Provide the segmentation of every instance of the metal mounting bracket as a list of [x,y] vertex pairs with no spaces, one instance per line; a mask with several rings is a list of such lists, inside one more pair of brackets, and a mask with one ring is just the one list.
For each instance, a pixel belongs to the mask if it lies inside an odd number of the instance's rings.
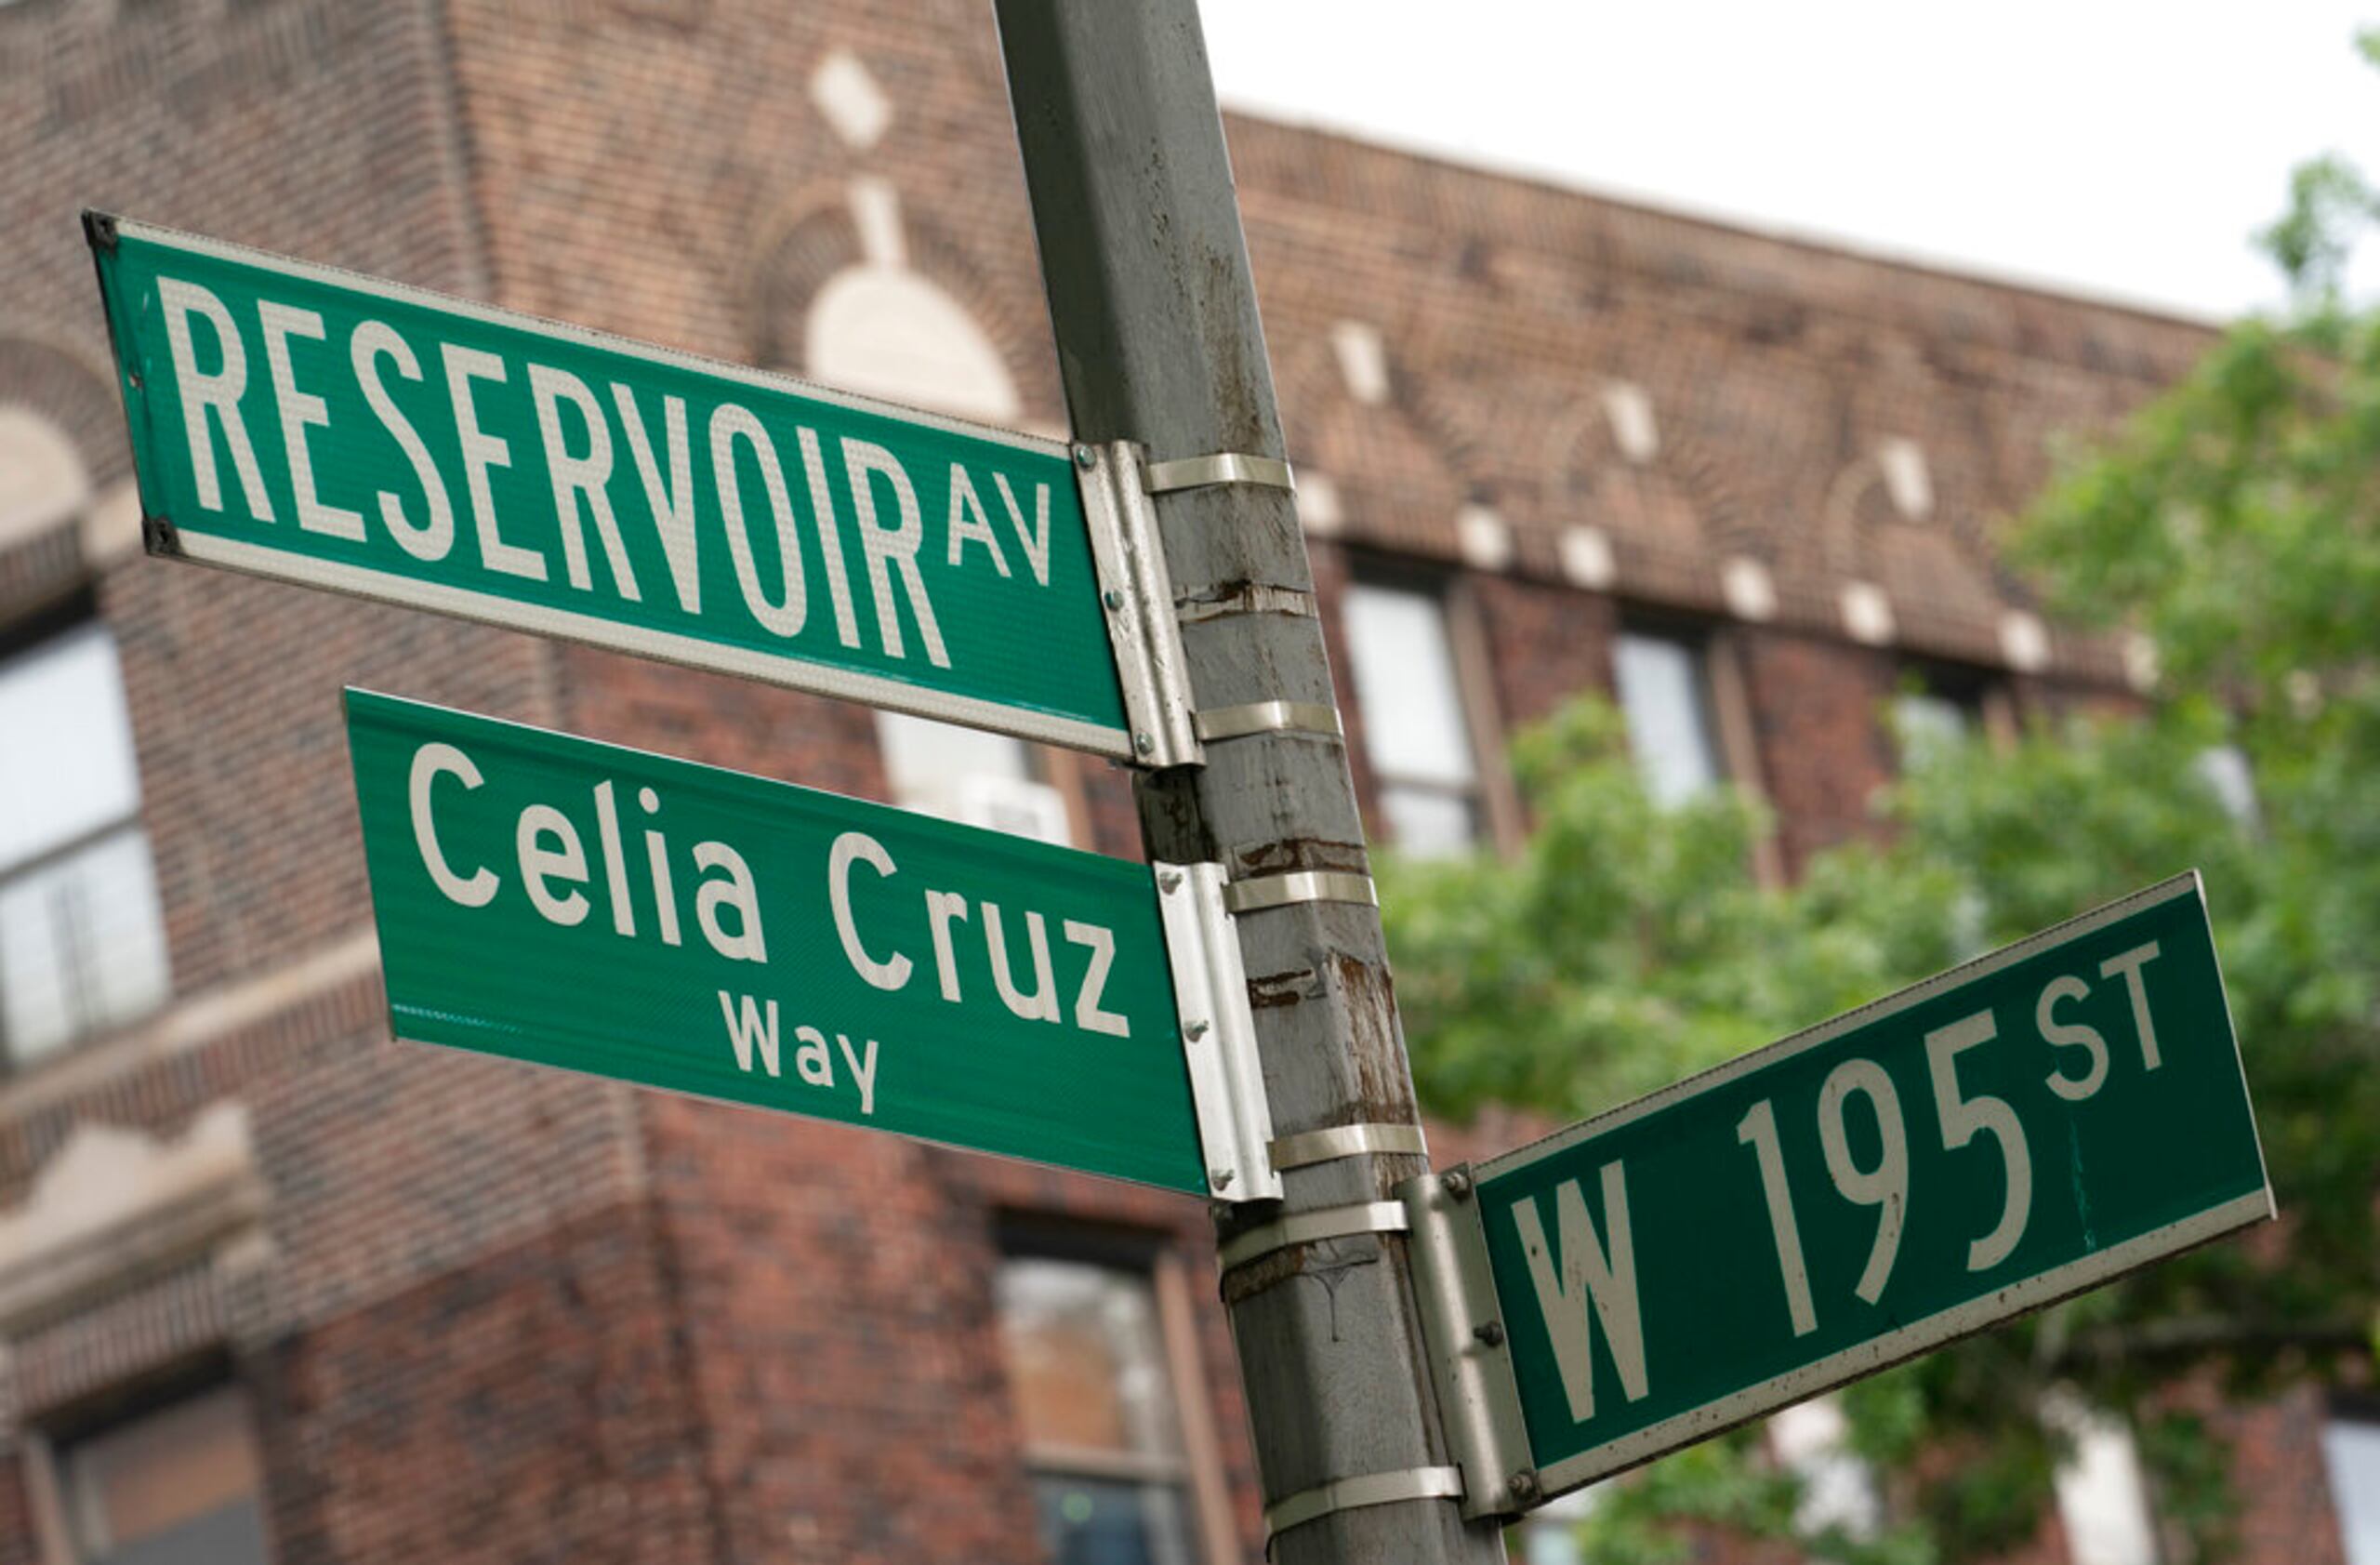
[[1210,1196],[1228,1202],[1278,1200],[1284,1191],[1268,1154],[1273,1131],[1237,933],[1225,910],[1223,868],[1214,863],[1182,865],[1154,864],[1159,893],[1159,908]]
[[1101,447],[1075,446],[1081,495],[1111,646],[1115,656],[1136,763],[1157,768],[1204,763],[1204,752],[1194,726],[1185,660],[1171,585],[1144,485],[1143,455],[1135,443],[1118,440]]
[[1271,1540],[1290,1529],[1341,1510],[1404,1502],[1459,1497],[1462,1494],[1462,1473],[1451,1466],[1427,1466],[1342,1479],[1300,1491],[1266,1507],[1264,1514],[1269,1556]]
[[1396,1188],[1411,1222],[1411,1274],[1428,1360],[1448,1446],[1464,1476],[1462,1513],[1467,1518],[1520,1513],[1540,1501],[1538,1476],[1533,1466],[1504,1323],[1498,1311],[1483,1224],[1467,1165],[1406,1181]]
[[1244,453],[1223,453],[1148,463],[1142,477],[1146,493],[1154,495],[1193,488],[1230,484],[1246,484],[1275,488],[1293,494],[1295,487],[1291,466],[1282,459]]

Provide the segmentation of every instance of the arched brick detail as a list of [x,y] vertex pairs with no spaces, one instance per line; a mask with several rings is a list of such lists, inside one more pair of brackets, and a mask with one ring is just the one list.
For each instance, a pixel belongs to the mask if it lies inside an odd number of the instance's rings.
[[129,472],[129,455],[124,430],[123,409],[108,365],[86,349],[13,333],[0,324],[0,404],[27,405],[58,424],[72,438],[95,484],[102,484]]
[[810,305],[831,277],[865,259],[843,190],[813,188],[774,220],[763,223],[745,271],[743,292],[747,303],[747,338],[757,365],[799,373],[801,367],[803,325]]
[[1055,377],[1054,342],[1038,292],[995,281],[969,250],[932,212],[904,208],[904,219],[910,267],[955,298],[988,337],[1009,370],[1028,417],[1062,418],[1064,395]]
[[[778,221],[765,226],[746,272],[749,340],[757,364],[800,375],[803,370],[803,332],[810,307],[831,278],[866,260],[844,186],[813,188]],[[1017,387],[1021,403],[1031,417],[1055,419],[1062,414],[1063,400],[1052,372],[1046,316],[1012,289],[993,285],[965,246],[932,217],[904,205],[901,217],[907,268],[951,297],[985,333]]]
[[1334,404],[1344,399],[1338,383],[1335,359],[1326,340],[1310,337],[1299,343],[1277,351],[1274,365],[1276,404],[1280,409],[1291,462],[1309,462],[1325,471],[1329,468],[1318,440]]
[[[1549,512],[1666,550],[1693,548],[1711,524],[1683,470],[1673,431],[1664,424],[1659,452],[1648,463],[1633,462],[1620,450],[1602,395],[1603,378],[1598,378],[1579,389],[1548,428],[1542,496]],[[1704,464],[1712,485],[1718,470],[1716,462]],[[1657,420],[1663,405],[1656,402]]]

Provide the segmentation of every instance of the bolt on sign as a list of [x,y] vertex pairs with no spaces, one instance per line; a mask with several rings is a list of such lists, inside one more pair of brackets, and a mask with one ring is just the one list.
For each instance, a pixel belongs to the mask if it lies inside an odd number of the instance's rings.
[[346,707],[368,873],[395,1036],[910,1135],[1201,1194],[1209,1190],[1152,869],[840,796],[352,689]]
[[2270,1216],[2274,1209],[2198,879],[2193,871],[1469,1171],[1468,1242],[1484,1250],[1501,1391],[1515,1399],[1532,1479],[1514,1497],[1551,1496]]
[[151,551],[526,630],[1120,757],[1133,754],[1083,508],[1065,446],[102,215],[86,215],[119,370]]

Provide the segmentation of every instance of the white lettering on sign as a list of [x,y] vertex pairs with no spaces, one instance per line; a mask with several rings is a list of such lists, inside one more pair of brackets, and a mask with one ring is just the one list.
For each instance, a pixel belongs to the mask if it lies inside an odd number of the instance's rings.
[[483,776],[469,757],[456,747],[443,743],[429,743],[418,749],[410,767],[408,790],[410,816],[417,848],[427,871],[441,893],[457,905],[472,908],[487,906],[500,889],[497,876],[483,866],[467,878],[458,876],[451,869],[437,840],[431,816],[431,787],[440,775],[455,776],[468,790],[483,787]]
[[[518,812],[512,840],[522,891],[540,918],[562,928],[585,923],[593,907],[587,891],[597,879],[587,858],[586,839],[575,820],[558,806],[534,802]],[[765,964],[767,947],[757,884],[746,857],[729,843],[707,841],[694,844],[688,856],[696,871],[695,922],[711,950],[728,960]],[[441,844],[434,808],[433,785],[442,775],[455,776],[469,791],[483,786],[479,766],[456,746],[434,741],[418,747],[409,766],[408,801],[411,824],[423,867],[441,894],[460,907],[484,908],[500,893],[501,878],[483,865],[465,877],[453,869]],[[631,883],[617,817],[614,785],[608,780],[588,790],[603,883],[615,934],[633,938],[637,926],[630,901]],[[666,833],[656,826],[645,830],[648,895],[655,913],[656,932],[665,945],[681,945],[670,847]],[[662,801],[649,786],[639,790],[639,804],[648,816],[658,816]]]
[[[733,1053],[740,1070],[751,1074],[756,1060],[770,1078],[781,1077],[779,1003],[774,997],[761,1003],[752,996],[716,991]],[[836,1053],[830,1051],[826,1033],[813,1025],[803,1024],[794,1028],[796,1075],[804,1084],[832,1090],[836,1084]],[[837,1031],[832,1041],[858,1094],[861,1116],[873,1115],[879,1044],[872,1038],[855,1047],[848,1034]]]
[[443,479],[415,426],[396,405],[380,378],[377,361],[384,355],[393,363],[403,378],[419,383],[423,376],[417,358],[401,337],[383,323],[366,320],[356,327],[350,343],[353,369],[366,403],[403,452],[423,492],[427,516],[417,529],[407,518],[399,496],[384,490],[377,496],[381,521],[398,545],[417,560],[431,564],[446,558],[454,541],[454,520],[451,501]]
[[2035,1011],[2036,1028],[2052,1048],[2082,1048],[2089,1063],[2081,1077],[2069,1077],[2061,1070],[2050,1072],[2043,1080],[2053,1093],[2069,1102],[2080,1102],[2094,1095],[2105,1081],[2109,1068],[2109,1052],[2102,1034],[2087,1024],[2060,1022],[2054,1013],[2058,1002],[2085,999],[2090,988],[2082,978],[2065,975],[2053,979],[2040,993]]
[[258,304],[270,379],[279,415],[285,463],[289,471],[298,523],[302,528],[360,542],[365,536],[363,516],[357,511],[324,504],[318,496],[306,431],[329,425],[326,401],[297,388],[289,344],[292,336],[321,341],[326,337],[323,319],[317,312],[265,302]]
[[986,551],[998,575],[1006,579],[1011,574],[1007,561],[971,480],[960,464],[953,463],[950,469],[950,503],[946,527],[948,537],[947,564],[955,568],[964,565],[963,545],[972,541]]
[[1037,582],[1046,588],[1050,578],[1050,490],[1046,484],[1036,484],[1036,519],[1032,528],[1028,530],[1007,474],[995,472],[994,481]]
[[504,541],[498,531],[498,517],[490,482],[490,469],[511,466],[509,443],[482,430],[471,385],[477,379],[501,384],[506,378],[506,364],[497,355],[448,343],[443,349],[447,385],[483,564],[490,570],[538,581],[549,579],[546,560],[535,549]]
[[[930,660],[937,667],[947,669],[952,665],[918,569],[917,556],[923,538],[919,503],[912,482],[893,453],[873,443],[845,437],[841,444],[881,640],[890,657],[904,657],[903,637],[891,578],[897,572]],[[872,480],[885,479],[894,498],[896,521],[890,527],[881,523]]]
[[1539,1310],[1548,1331],[1573,1422],[1584,1422],[1593,1417],[1594,1406],[1590,1308],[1599,1323],[1627,1400],[1637,1401],[1648,1395],[1648,1379],[1622,1162],[1616,1160],[1601,1168],[1600,1181],[1608,1246],[1599,1237],[1578,1180],[1564,1181],[1554,1191],[1561,1254],[1557,1269],[1534,1196],[1515,1202],[1511,1213],[1519,1230]]
[[[1023,909],[1024,941],[1031,983],[1029,988],[1017,981],[1011,913],[987,897],[972,904],[964,894],[928,888],[920,893],[940,999],[948,1003],[964,1003],[965,974],[976,943],[960,943],[954,927],[977,920],[985,965],[973,969],[980,978],[986,969],[995,993],[1008,1011],[1020,1019],[1063,1024],[1062,992],[1049,935],[1050,916],[1038,909]],[[882,844],[864,832],[849,831],[838,837],[828,854],[827,890],[830,911],[843,952],[853,972],[873,987],[894,991],[906,986],[914,971],[911,959],[898,948],[880,960],[869,950],[852,903],[852,870],[862,863],[886,880],[900,873]],[[1129,1018],[1100,1004],[1115,961],[1115,934],[1105,926],[1063,918],[1060,928],[1066,941],[1091,953],[1070,1011],[1077,1028],[1107,1036],[1130,1037]]]
[[[854,649],[861,644],[853,604],[842,550],[840,527],[831,500],[825,460],[816,431],[803,426],[796,431],[813,506],[814,526],[826,569],[830,598],[840,643]],[[894,656],[900,655],[897,645],[890,649]]]
[[1001,908],[988,900],[982,905],[983,928],[992,962],[994,985],[1002,1001],[1011,1013],[1024,1019],[1055,1022],[1060,1018],[1045,919],[1038,911],[1029,911],[1025,915],[1036,984],[1031,994],[1021,992],[1012,977],[1008,939],[1003,935]]
[[612,387],[630,451],[681,607],[690,615],[700,612],[698,550],[684,400],[674,395],[663,398],[668,476],[666,482],[655,458],[648,431],[628,387],[615,381]]
[[[547,882],[554,877],[574,884],[584,883],[588,877],[583,845],[568,817],[548,804],[532,804],[519,814],[516,833],[516,852],[525,890],[537,912],[549,922],[567,927],[584,922],[590,906],[585,895],[575,890],[557,897]],[[543,844],[549,837],[557,845],[549,848]]]
[[1794,1333],[1801,1336],[1815,1330],[1817,1322],[1809,1277],[1779,1146],[1773,1103],[1765,1099],[1753,1107],[1738,1124],[1738,1142],[1753,1147],[1787,1299],[1789,1315]]
[[2099,968],[2102,978],[2122,975],[2125,982],[2146,1070],[2157,1070],[2162,1062],[2149,1008],[2141,967],[2160,955],[2159,944],[2153,941],[2105,960]]
[[[274,520],[255,454],[238,406],[246,384],[246,352],[231,312],[217,296],[202,286],[161,276],[158,285],[197,495],[202,505],[210,511],[223,511],[214,443],[206,425],[212,414],[232,459],[250,515],[261,523]],[[221,363],[212,374],[201,372],[190,324],[192,313],[205,317],[212,330]]]
[[[611,437],[601,405],[581,379],[566,371],[531,363],[527,372],[551,484],[555,511],[563,548],[566,577],[575,589],[592,590],[580,511],[593,520],[617,593],[628,602],[641,602],[641,590],[631,569],[607,490],[614,462]],[[561,404],[570,403],[587,434],[587,450],[572,453],[562,426]]]
[[[676,613],[704,614],[703,553],[724,546],[738,591],[710,607],[784,640],[831,635],[840,646],[950,670],[959,661],[931,593],[935,578],[967,571],[1033,591],[1052,586],[1051,491],[979,460],[939,459],[923,471],[881,443],[773,419],[764,405],[725,402],[694,418],[684,395],[654,394],[522,356],[400,331],[386,319],[359,319],[346,334],[319,308],[261,298],[235,312],[207,286],[161,275],[157,292],[197,501],[204,510],[224,511],[226,455],[250,518],[272,524],[277,486],[303,532],[366,547],[384,535],[413,562],[448,567],[452,585],[487,572],[505,594],[558,577],[575,591],[641,605],[658,570],[637,556],[656,543]],[[273,420],[282,457],[269,482],[245,418],[250,411]],[[251,357],[259,354],[271,414],[247,402]],[[456,550],[458,513],[467,511],[475,550]],[[919,483],[946,481],[928,516]],[[826,602],[813,617],[807,592],[821,586]],[[854,575],[865,578],[866,611],[855,601]],[[317,462],[341,438],[337,462]]]
[[1061,927],[1067,941],[1089,948],[1091,958],[1075,1003],[1075,1024],[1083,1030],[1120,1037],[1130,1037],[1129,1020],[1121,1015],[1101,1009],[1099,1003],[1115,955],[1113,932],[1104,927],[1066,919]]
[[[872,988],[897,993],[915,976],[915,962],[901,945],[917,941],[916,915],[922,912],[940,1001],[959,1005],[971,989],[983,1003],[988,987],[1012,1016],[1115,1038],[1131,1037],[1130,1017],[1103,1004],[1117,955],[1116,933],[1108,926],[932,888],[902,893],[893,908],[872,900],[865,919],[853,878],[863,868],[882,882],[899,880],[900,869],[884,843],[865,831],[847,830],[835,837],[826,854],[826,901],[842,954],[854,974]],[[636,789],[636,805],[646,820],[642,873],[639,874],[623,832],[617,783],[607,778],[588,789],[583,812],[543,801],[525,803],[513,816],[509,842],[522,895],[540,919],[561,929],[608,926],[620,938],[637,939],[649,908],[654,937],[668,948],[684,944],[678,884],[681,869],[692,873],[692,922],[707,949],[726,960],[766,966],[770,958],[761,892],[749,857],[729,842],[701,841],[681,852],[665,827],[663,799],[653,786]],[[468,794],[486,783],[478,763],[453,743],[429,742],[416,747],[408,764],[407,810],[420,863],[441,895],[460,908],[486,908],[503,893],[508,879],[487,865],[457,868],[452,849],[455,805],[435,785],[450,777]],[[1084,958],[1070,992],[1051,937],[1051,923]],[[855,1081],[873,1082],[873,1043],[845,1062]],[[982,940],[959,937],[972,915]],[[742,1036],[763,1037],[759,1019]],[[600,903],[609,919],[594,919]]]
[[2003,1099],[1988,1094],[1964,1096],[1957,1078],[1956,1056],[1996,1039],[1997,1024],[1989,1009],[1928,1032],[1924,1039],[1930,1077],[1945,1151],[1966,1147],[1978,1133],[1991,1135],[1998,1145],[2004,1169],[2003,1212],[1994,1228],[1969,1243],[1968,1269],[1983,1271],[2007,1258],[2021,1239],[2029,1221],[2031,1195],[2031,1166],[2026,1135],[2014,1108]]
[[723,989],[716,992],[730,1037],[730,1043],[740,1069],[749,1074],[756,1052],[770,1078],[780,1077],[779,1009],[775,999],[767,1000],[764,1012],[750,995],[735,997]]
[[[781,462],[774,444],[754,415],[735,404],[723,404],[714,412],[710,426],[711,459],[732,561],[744,601],[756,621],[776,635],[789,638],[800,633],[807,617],[806,588],[795,520]],[[772,602],[761,583],[743,497],[735,454],[736,441],[747,443],[757,461],[775,535],[782,598]]]
[[[1818,1103],[1818,1131],[1827,1170],[1836,1192],[1847,1201],[1878,1208],[1878,1227],[1854,1293],[1871,1306],[1882,1301],[1910,1211],[1911,1172],[1906,1122],[1892,1079],[1875,1061],[1855,1058],[1839,1063],[1825,1081]],[[2002,1158],[2002,1208],[1992,1228],[1969,1241],[1967,1267],[1980,1272],[2012,1255],[2030,1226],[2035,1178],[2028,1139],[2015,1108],[2004,1097],[1966,1092],[1957,1073],[1960,1056],[1999,1040],[1998,1021],[1988,1009],[1931,1030],[1924,1037],[1927,1070],[1944,1152],[1966,1148],[1979,1134],[1990,1137]],[[2042,1078],[2049,1092],[2069,1104],[2096,1097],[2110,1080],[2112,1060],[2105,1034],[2069,1009],[2089,1000],[2093,988],[2085,978],[2069,973],[2050,977],[2038,993],[2031,1013],[2039,1038],[2053,1051],[2078,1051]],[[1739,1142],[1753,1148],[1785,1289],[1788,1317],[1796,1336],[1816,1330],[1817,1315],[1771,1100],[1761,1100],[1739,1122]],[[2123,978],[2145,1073],[2162,1068],[2143,970],[2161,951],[2152,942],[2103,960],[2099,976]],[[1876,1121],[1879,1151],[1874,1168],[1861,1169],[1852,1151],[1846,1105],[1854,1094],[1865,1097]]]
[[[1820,1089],[1818,1118],[1822,1152],[1832,1184],[1847,1201],[1878,1208],[1878,1223],[1869,1257],[1853,1292],[1871,1305],[1878,1301],[1897,1257],[1907,1212],[1909,1190],[1909,1160],[1906,1128],[1896,1088],[1883,1068],[1871,1060],[1851,1058],[1834,1068]],[[1846,1112],[1851,1094],[1864,1095],[1877,1125],[1880,1146],[1876,1167],[1861,1170],[1852,1155]]]
[[866,833],[849,830],[837,837],[830,850],[827,869],[830,909],[842,949],[854,973],[876,988],[896,991],[905,987],[912,973],[911,960],[897,950],[889,960],[879,962],[868,953],[857,930],[851,905],[850,880],[853,862],[864,862],[879,875],[889,878],[897,872],[895,864],[882,845]]

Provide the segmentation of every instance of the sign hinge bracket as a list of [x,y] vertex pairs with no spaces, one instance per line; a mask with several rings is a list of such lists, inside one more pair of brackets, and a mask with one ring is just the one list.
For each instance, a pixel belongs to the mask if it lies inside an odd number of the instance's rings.
[[1411,1275],[1446,1442],[1464,1476],[1462,1510],[1466,1518],[1519,1513],[1542,1498],[1532,1460],[1504,1321],[1499,1310],[1483,1225],[1471,1173],[1465,1166],[1408,1180],[1396,1189],[1410,1222]]
[[1224,905],[1223,867],[1213,863],[1182,865],[1154,864],[1181,1032],[1210,1197],[1235,1202],[1280,1199],[1282,1182],[1269,1157],[1273,1130],[1239,941]]
[[1186,664],[1172,590],[1144,480],[1145,458],[1136,443],[1117,440],[1101,446],[1076,444],[1074,450],[1102,604],[1120,685],[1134,763],[1154,768],[1203,763],[1206,756],[1194,723]]

